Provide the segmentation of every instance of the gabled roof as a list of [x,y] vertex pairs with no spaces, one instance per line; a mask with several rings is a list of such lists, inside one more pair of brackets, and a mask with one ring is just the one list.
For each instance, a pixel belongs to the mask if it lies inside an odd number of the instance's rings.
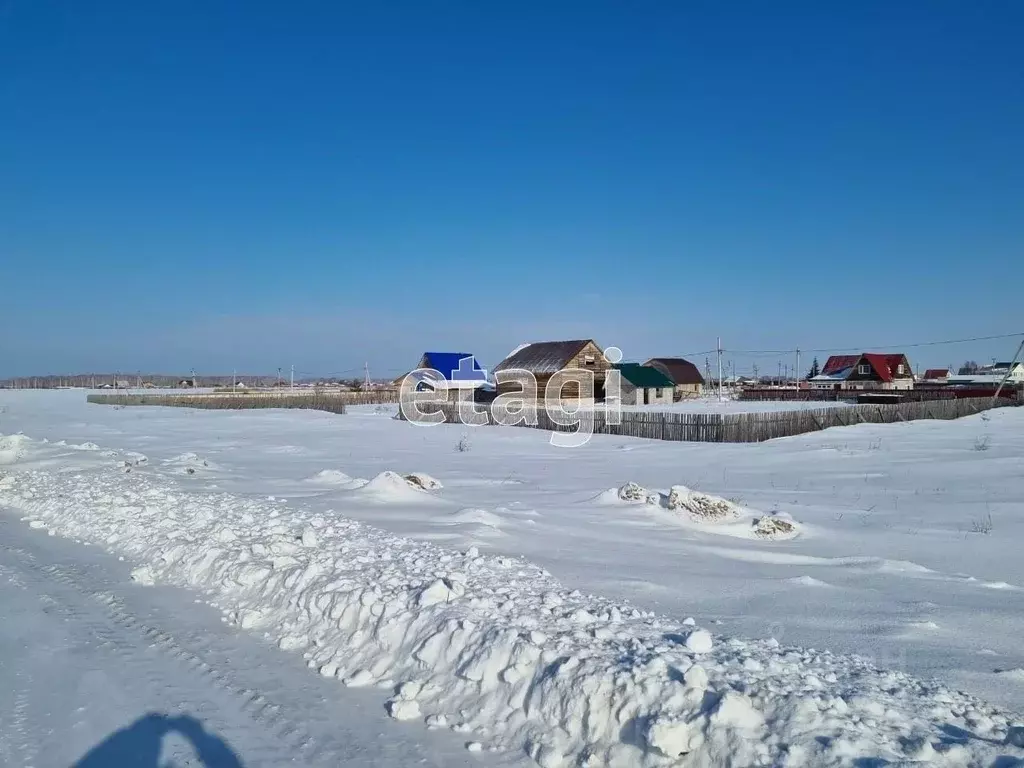
[[516,350],[496,366],[493,370],[520,369],[541,374],[555,373],[565,368],[569,363],[582,349],[594,341],[585,339],[581,340],[555,341],[530,343]]
[[935,379],[948,378],[951,373],[949,369],[927,369],[924,374],[924,379]]
[[834,355],[829,357],[821,371],[821,376],[831,377],[845,370],[854,368],[861,358],[861,355]]
[[[859,355],[837,355],[829,357],[819,376],[811,380],[837,380],[846,379],[855,369],[860,364],[868,364],[882,382],[891,382],[896,375],[908,376],[912,375],[906,356],[902,354],[891,354],[863,353]],[[897,374],[898,365],[904,364],[904,374]]]
[[658,365],[676,385],[705,384],[704,379],[695,365],[689,361],[682,358],[652,358],[643,364],[647,366]]
[[903,376],[910,376],[912,373],[904,354],[886,354],[864,353],[862,356],[872,367],[876,374],[880,377],[883,382],[891,382],[897,374],[898,366],[904,363],[904,371]]
[[471,353],[445,352],[425,352],[418,367],[436,369],[447,381],[486,381],[486,372]]
[[673,388],[672,380],[656,368],[634,363],[615,364],[613,367],[619,371],[624,379],[637,388]]

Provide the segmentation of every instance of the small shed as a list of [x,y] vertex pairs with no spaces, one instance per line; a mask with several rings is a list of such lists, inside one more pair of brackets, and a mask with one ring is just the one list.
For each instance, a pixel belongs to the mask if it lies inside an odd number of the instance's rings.
[[623,405],[644,405],[671,404],[674,399],[674,382],[657,368],[635,363],[626,363],[613,366],[619,373],[621,377],[621,401]]

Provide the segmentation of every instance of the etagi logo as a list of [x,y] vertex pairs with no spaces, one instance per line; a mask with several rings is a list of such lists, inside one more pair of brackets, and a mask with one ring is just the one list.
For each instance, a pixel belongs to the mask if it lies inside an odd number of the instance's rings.
[[601,365],[583,368],[564,368],[550,374],[540,374],[524,369],[502,369],[490,375],[469,356],[459,359],[457,366],[447,371],[425,368],[416,369],[405,376],[401,384],[399,404],[403,418],[419,426],[455,423],[471,426],[493,425],[538,427],[552,430],[550,444],[562,447],[578,447],[586,444],[594,433],[598,413],[603,424],[617,425],[621,423],[621,374],[614,366],[622,360],[622,351],[615,346],[604,349]]

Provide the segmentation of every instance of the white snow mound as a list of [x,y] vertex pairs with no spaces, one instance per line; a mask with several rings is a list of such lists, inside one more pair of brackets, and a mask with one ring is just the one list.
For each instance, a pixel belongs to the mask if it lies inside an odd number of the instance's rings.
[[14,464],[22,459],[25,454],[27,446],[30,441],[26,436],[19,434],[11,434],[13,435],[0,436],[0,465]]
[[[426,475],[412,475],[404,476],[394,471],[384,470],[356,491],[360,494],[377,501],[386,502],[422,502],[431,498],[425,485],[438,482]],[[409,480],[414,476],[417,480]],[[439,482],[436,487],[440,487]]]

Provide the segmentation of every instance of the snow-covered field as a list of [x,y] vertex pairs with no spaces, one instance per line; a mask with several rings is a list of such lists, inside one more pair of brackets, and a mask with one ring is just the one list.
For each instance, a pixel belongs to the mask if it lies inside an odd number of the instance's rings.
[[129,559],[136,582],[197,587],[234,624],[270,639],[350,687],[385,688],[389,715],[453,733],[474,752],[526,753],[543,765],[884,765],[911,762],[1006,767],[1023,763],[1024,659],[1024,563],[1018,548],[1024,529],[1024,411],[1005,409],[957,421],[858,426],[755,445],[678,444],[598,436],[581,449],[556,448],[541,431],[505,428],[420,427],[390,419],[393,407],[361,407],[344,416],[298,411],[227,412],[87,406],[81,392],[0,392],[0,506],[42,531],[99,544]]

